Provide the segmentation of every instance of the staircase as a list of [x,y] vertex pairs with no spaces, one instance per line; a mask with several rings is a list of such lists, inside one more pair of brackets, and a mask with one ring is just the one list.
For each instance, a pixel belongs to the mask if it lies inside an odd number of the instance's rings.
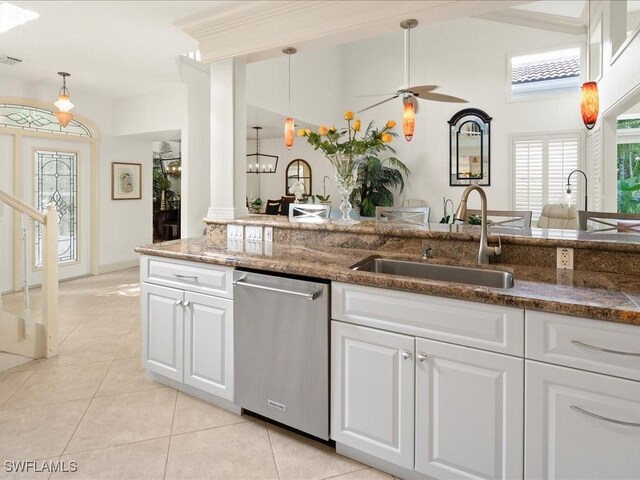
[[[17,213],[22,221],[22,247],[19,261],[14,261],[14,269],[22,269],[22,290],[0,298],[0,371],[34,359],[57,355],[58,347],[58,220],[55,206],[49,203],[44,212],[40,212],[17,198],[0,190],[0,230],[3,225],[3,213],[6,205]],[[42,310],[32,315],[29,288],[29,271],[27,259],[33,239],[28,239],[27,228],[28,222],[39,222],[43,227]],[[0,273],[2,270],[2,261],[0,257]],[[0,284],[0,292],[3,290]]]

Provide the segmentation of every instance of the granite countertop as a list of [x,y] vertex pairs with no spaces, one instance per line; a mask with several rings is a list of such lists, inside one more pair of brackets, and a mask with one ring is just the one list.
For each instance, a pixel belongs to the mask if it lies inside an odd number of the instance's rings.
[[[251,245],[240,242],[232,243],[217,241],[207,237],[192,238],[142,246],[135,249],[138,253],[208,263],[313,277],[336,281],[403,290],[433,295],[593,318],[621,323],[640,325],[640,277],[627,275],[582,271],[559,271],[555,269],[525,266],[492,266],[488,268],[514,271],[515,285],[512,289],[491,288],[352,270],[349,267],[372,255],[380,255],[389,258],[400,258],[421,261],[420,257],[412,257],[359,249],[313,247],[284,244],[255,243]],[[447,259],[429,259],[429,263],[448,263]]]
[[[230,220],[218,220],[202,219],[206,224],[221,225],[232,224],[269,226],[277,228],[342,232],[354,234],[370,234],[450,240],[460,240],[479,241],[481,228],[473,225],[432,223],[423,226],[394,223],[390,224],[374,221],[363,221],[357,224],[348,226],[341,225],[335,219],[320,223],[290,222],[287,216],[275,215],[255,214],[242,218]],[[529,228],[531,229],[489,226],[489,235],[499,234],[504,244],[541,245],[552,247],[585,248],[596,250],[640,252],[640,232],[618,232],[614,231],[596,232],[572,230]]]

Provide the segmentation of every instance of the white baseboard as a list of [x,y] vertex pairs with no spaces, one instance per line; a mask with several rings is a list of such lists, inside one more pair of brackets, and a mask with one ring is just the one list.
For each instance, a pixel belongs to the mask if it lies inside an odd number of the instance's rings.
[[211,207],[208,209],[207,218],[209,220],[230,220],[245,217],[249,215],[248,209],[246,207],[236,208],[227,208]]
[[102,274],[135,267],[139,266],[140,261],[138,257],[130,260],[108,264],[103,265],[99,265],[97,274]]

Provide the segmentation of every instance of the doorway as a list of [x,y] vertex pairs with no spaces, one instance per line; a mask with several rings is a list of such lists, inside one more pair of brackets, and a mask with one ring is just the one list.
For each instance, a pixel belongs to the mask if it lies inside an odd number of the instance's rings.
[[181,238],[180,224],[181,220],[181,176],[182,172],[181,149],[181,140],[163,140],[153,142],[153,242],[158,242],[174,240]]

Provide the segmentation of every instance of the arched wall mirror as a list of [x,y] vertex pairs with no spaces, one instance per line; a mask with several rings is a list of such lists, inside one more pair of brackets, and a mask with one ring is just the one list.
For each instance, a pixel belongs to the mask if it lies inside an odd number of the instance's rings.
[[450,186],[467,186],[471,184],[490,186],[490,122],[492,118],[480,109],[468,108],[457,112],[448,122],[450,126],[449,138],[450,142]]
[[301,181],[305,187],[305,195],[312,195],[312,171],[310,165],[304,159],[295,159],[288,164],[285,170],[285,180],[286,190],[285,195],[289,195],[289,190],[296,181]]

